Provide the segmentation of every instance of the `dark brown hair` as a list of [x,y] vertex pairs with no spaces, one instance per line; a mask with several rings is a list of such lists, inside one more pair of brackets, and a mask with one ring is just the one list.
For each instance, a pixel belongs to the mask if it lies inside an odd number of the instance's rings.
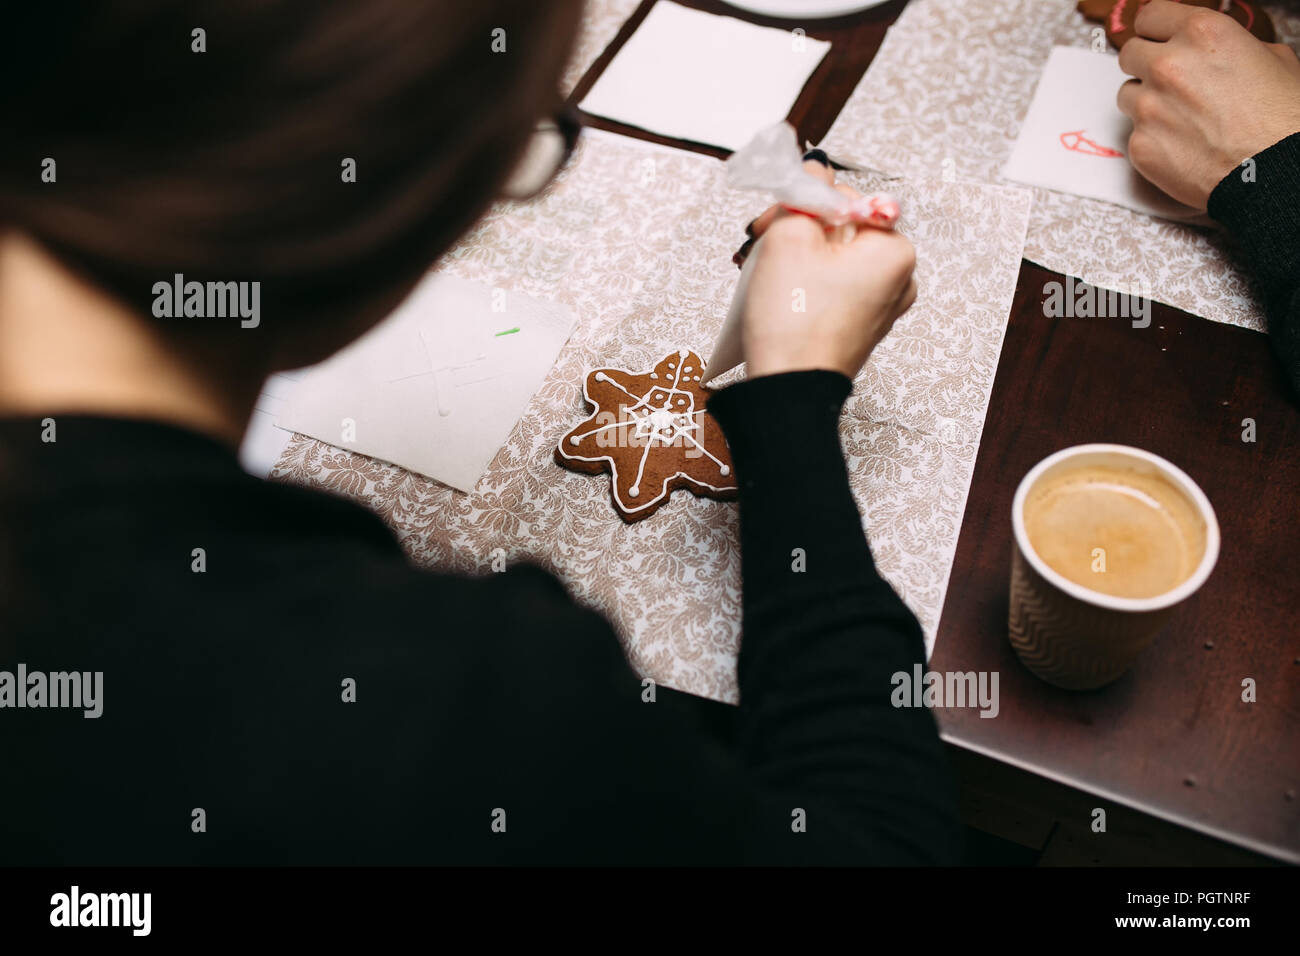
[[[369,322],[395,303],[424,271],[477,217],[502,181],[538,117],[552,105],[554,83],[576,27],[577,1],[487,0],[106,0],[61,6],[53,0],[25,3],[0,47],[0,227],[27,232],[99,287],[149,316],[154,283],[179,273],[198,281],[261,281],[262,345],[325,323]],[[247,343],[255,336],[229,323],[206,329]],[[41,182],[42,161],[56,160],[57,182]],[[345,157],[356,160],[357,182],[341,181]],[[205,31],[206,52],[194,52],[193,30]],[[157,319],[178,330],[187,319]]]

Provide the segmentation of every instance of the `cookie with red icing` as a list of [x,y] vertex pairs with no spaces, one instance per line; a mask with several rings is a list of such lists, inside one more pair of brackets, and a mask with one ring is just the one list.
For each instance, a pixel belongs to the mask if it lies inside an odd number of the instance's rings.
[[683,349],[664,357],[651,371],[637,374],[623,369],[606,368],[590,371],[584,384],[584,396],[594,412],[561,439],[554,456],[564,468],[591,474],[610,472],[613,503],[618,514],[629,523],[648,517],[666,502],[674,490],[685,487],[698,496],[727,500],[736,497],[738,488],[726,440],[716,420],[705,409],[710,393],[700,384],[704,364],[696,353]]
[[[1111,43],[1117,48],[1121,48],[1126,41],[1137,35],[1134,27],[1138,11],[1145,0],[1079,0],[1078,9],[1087,18],[1101,22]],[[1228,0],[1226,10],[1220,0],[1175,0],[1189,5],[1218,10],[1226,13],[1257,37],[1266,42],[1273,42],[1275,38],[1274,27],[1268,15],[1250,0]]]

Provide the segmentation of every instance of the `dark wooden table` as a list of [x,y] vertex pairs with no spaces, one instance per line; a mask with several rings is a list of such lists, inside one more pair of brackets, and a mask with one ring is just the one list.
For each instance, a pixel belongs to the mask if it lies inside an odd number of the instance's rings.
[[[1127,319],[1046,318],[1044,286],[1064,278],[1024,260],[991,398],[931,665],[937,671],[998,672],[1001,710],[996,719],[981,719],[973,708],[937,712],[961,785],[967,823],[1036,851],[1042,863],[1249,863],[1300,859],[1300,445],[1300,411],[1261,333],[1215,323],[1154,303],[1150,328],[1135,329]],[[1011,501],[1018,481],[1037,461],[1062,447],[1097,440],[1143,447],[1176,463],[1201,485],[1216,509],[1224,539],[1218,566],[1205,587],[1183,606],[1130,672],[1107,688],[1087,693],[1062,692],[1035,679],[1015,659],[1006,637]],[[907,1],[894,1],[850,17],[798,24],[811,36],[834,43],[788,116],[804,140],[821,141]],[[645,0],[573,92],[579,101],[655,2]],[[724,150],[662,137],[596,117],[585,117],[592,126],[721,158]],[[715,0],[676,0],[695,8],[789,29],[793,22],[748,16]],[[1097,807],[1106,810],[1106,833],[1092,830]],[[1255,442],[1241,440],[1245,418],[1255,420]],[[1243,680],[1254,680],[1256,701],[1243,702]]]
[[[1061,277],[1026,261],[1022,268],[989,407],[931,666],[938,671],[998,671],[1002,712],[992,721],[957,708],[939,715],[945,738],[961,747],[1103,797],[1094,806],[1118,804],[1278,857],[1300,860],[1300,643],[1296,618],[1300,597],[1296,555],[1300,542],[1300,414],[1264,335],[1153,305],[1151,327],[1136,330],[1128,319],[1045,318],[1043,285]],[[1089,694],[1060,691],[1036,679],[1019,664],[1006,638],[1011,501],[1020,478],[1040,459],[1061,448],[1095,440],[1143,447],[1178,464],[1201,486],[1216,509],[1223,541],[1216,571],[1195,597],[1178,608],[1165,630],[1124,678]],[[1255,420],[1256,442],[1243,442],[1243,419]],[[1243,702],[1243,680],[1256,683],[1256,702]],[[1073,822],[1088,833],[1087,807]]]

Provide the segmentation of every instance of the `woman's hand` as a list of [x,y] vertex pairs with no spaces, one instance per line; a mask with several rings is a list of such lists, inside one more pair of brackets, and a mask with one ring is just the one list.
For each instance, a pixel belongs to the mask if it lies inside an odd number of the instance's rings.
[[1286,45],[1262,43],[1227,15],[1208,9],[1162,0],[1152,0],[1140,9],[1134,25],[1139,36],[1125,43],[1118,59],[1123,71],[1136,78],[1121,86],[1117,106],[1135,122],[1127,154],[1138,172],[1178,201],[1203,211],[1215,186],[1247,158],[1300,130],[1300,61]]
[[[916,288],[913,278],[915,251],[909,240],[891,231],[863,227],[849,243],[830,239],[820,221],[772,207],[752,223],[752,231],[759,240],[749,255],[756,256],[742,308],[742,346],[750,378],[789,371],[819,369],[835,370],[853,378],[895,321],[916,300]],[[804,163],[807,171],[833,184],[834,172],[814,159]],[[837,188],[852,196],[859,194],[843,184]]]

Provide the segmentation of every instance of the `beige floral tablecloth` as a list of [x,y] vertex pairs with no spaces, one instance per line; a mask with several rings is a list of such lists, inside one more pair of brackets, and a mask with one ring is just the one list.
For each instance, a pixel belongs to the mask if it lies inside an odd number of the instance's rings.
[[[461,277],[565,303],[579,316],[575,332],[537,395],[472,495],[457,492],[398,468],[296,436],[273,473],[280,478],[329,489],[366,503],[391,525],[416,563],[435,568],[490,573],[494,557],[540,562],[561,577],[577,598],[613,620],[635,668],[664,684],[724,701],[736,701],[735,659],[740,629],[740,574],[735,504],[702,500],[680,491],[653,517],[628,527],[615,515],[606,477],[575,474],[555,466],[551,455],[558,439],[586,414],[580,388],[587,369],[601,364],[644,370],[681,346],[707,354],[724,316],[739,273],[729,259],[743,239],[743,225],[766,205],[764,197],[727,190],[717,160],[589,130],[571,166],[542,198],[525,205],[497,205],[438,267]],[[1025,189],[919,180],[890,183],[904,210],[901,228],[917,245],[919,300],[877,350],[855,384],[840,430],[853,485],[879,566],[918,615],[930,644],[937,627],[1019,264],[1031,197]]]
[[[998,184],[1052,45],[1090,46],[1098,25],[1083,18],[1071,0],[910,0],[822,144],[830,153],[889,172]],[[1104,202],[1036,188],[1024,256],[1048,268],[1107,288],[1144,290],[1149,297],[1211,320],[1262,330],[1265,320],[1247,279],[1234,262],[1218,230],[1156,219]],[[1281,36],[1295,45],[1300,34],[1300,14],[1266,3]]]

